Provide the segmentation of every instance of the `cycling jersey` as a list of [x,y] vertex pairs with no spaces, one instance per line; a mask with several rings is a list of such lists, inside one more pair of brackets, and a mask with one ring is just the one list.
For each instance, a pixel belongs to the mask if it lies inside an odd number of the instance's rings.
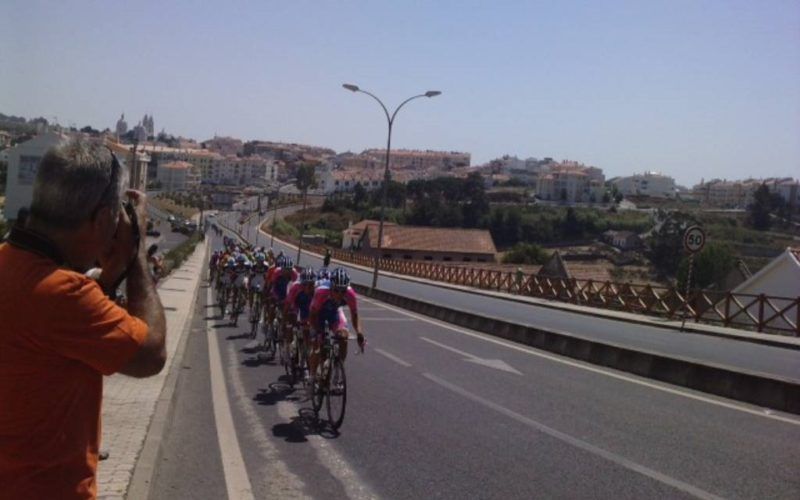
[[267,281],[271,287],[271,296],[279,302],[283,302],[286,298],[289,284],[297,280],[298,276],[298,273],[292,269],[291,274],[287,277],[284,273],[282,268],[278,267],[274,267],[267,273]]
[[310,314],[310,306],[313,298],[313,294],[308,294],[305,289],[305,286],[302,282],[296,281],[290,287],[287,298],[285,302],[292,314],[296,314],[299,313],[300,321],[306,321]]
[[336,331],[347,328],[347,322],[342,307],[346,305],[349,309],[352,316],[357,314],[357,296],[355,291],[349,286],[340,300],[334,300],[329,287],[320,287],[315,292],[310,307],[310,311],[316,313],[318,320],[315,328],[319,334],[324,333],[326,324],[331,330]]

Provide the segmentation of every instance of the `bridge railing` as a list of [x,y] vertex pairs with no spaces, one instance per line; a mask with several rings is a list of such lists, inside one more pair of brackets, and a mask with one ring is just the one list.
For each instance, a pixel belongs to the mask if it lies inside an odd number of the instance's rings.
[[[784,297],[705,290],[693,290],[687,295],[676,288],[636,283],[553,277],[507,271],[408,260],[379,259],[379,270],[457,285],[563,302],[579,305],[677,320],[685,316],[687,320],[767,333],[774,333],[800,337],[800,297]],[[369,267],[374,266],[374,258],[354,252],[304,243],[303,248],[320,255],[329,250],[333,259]]]

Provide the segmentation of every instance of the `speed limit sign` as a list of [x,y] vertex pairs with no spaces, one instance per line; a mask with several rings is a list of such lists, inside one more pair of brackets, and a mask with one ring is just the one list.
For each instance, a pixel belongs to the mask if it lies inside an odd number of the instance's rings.
[[698,226],[692,226],[687,229],[684,234],[684,248],[691,253],[696,253],[702,250],[706,241],[706,233]]

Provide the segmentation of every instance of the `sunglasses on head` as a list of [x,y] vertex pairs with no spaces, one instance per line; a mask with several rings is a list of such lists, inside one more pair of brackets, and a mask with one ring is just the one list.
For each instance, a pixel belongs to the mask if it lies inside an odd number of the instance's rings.
[[91,213],[92,220],[96,217],[97,213],[103,206],[107,205],[107,200],[111,194],[114,187],[115,180],[118,181],[119,175],[121,168],[120,162],[114,152],[109,147],[108,149],[112,158],[111,172],[109,178],[109,180],[99,199],[98,203]]

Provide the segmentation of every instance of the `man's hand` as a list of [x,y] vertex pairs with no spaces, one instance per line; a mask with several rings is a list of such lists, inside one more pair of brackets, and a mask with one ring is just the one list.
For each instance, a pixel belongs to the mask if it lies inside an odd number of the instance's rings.
[[357,332],[357,342],[361,353],[363,353],[365,348],[366,342],[364,335],[362,332]]
[[[134,247],[134,242],[132,224],[127,212],[121,208],[119,212],[119,218],[116,232],[107,252],[99,258],[102,272],[98,281],[106,292],[110,292],[112,288],[128,267],[134,258],[142,258],[146,265],[146,250],[143,243],[146,237],[146,195],[140,191],[130,190],[126,193],[133,204],[138,220],[140,236],[138,249]],[[138,254],[133,253],[138,250]]]
[[147,226],[147,197],[144,192],[136,190],[129,190],[125,193],[135,209],[140,235],[140,248],[143,253],[146,253],[145,245]]

